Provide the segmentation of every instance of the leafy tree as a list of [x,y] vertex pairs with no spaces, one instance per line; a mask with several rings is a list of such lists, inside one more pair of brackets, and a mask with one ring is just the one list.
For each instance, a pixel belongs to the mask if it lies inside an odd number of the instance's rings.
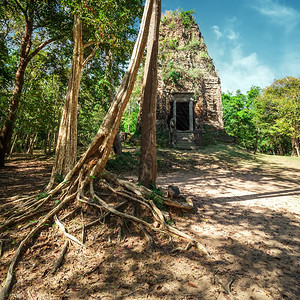
[[[14,32],[17,38],[22,36],[20,43],[19,58],[9,109],[4,124],[0,133],[0,167],[4,165],[5,156],[8,153],[14,125],[17,115],[19,104],[23,89],[25,73],[28,64],[41,50],[54,41],[61,38],[61,34],[69,24],[69,19],[65,13],[61,8],[59,1],[45,1],[27,0],[19,1],[5,0],[2,6],[6,12],[0,14],[2,18],[4,15],[4,22],[11,17],[13,25],[18,24],[18,29],[22,25],[23,29],[19,32]],[[59,29],[57,25],[59,23]]]
[[294,155],[300,156],[300,148],[299,144],[300,134],[300,78],[290,77],[286,77],[281,79],[277,80],[271,85],[264,90],[262,96],[257,99],[256,104],[256,108],[258,115],[258,123],[265,135],[269,135],[273,140],[273,147],[278,149],[280,155],[287,152],[285,146],[288,138],[290,141],[290,146]]
[[254,112],[253,102],[260,92],[260,89],[257,87],[252,87],[249,92],[245,95],[238,90],[235,96],[230,93],[223,93],[222,97],[223,105],[223,110],[224,126],[226,133],[234,137],[236,142],[240,145],[247,149],[256,151],[257,145],[257,129],[256,125],[254,121],[254,117],[255,111]]

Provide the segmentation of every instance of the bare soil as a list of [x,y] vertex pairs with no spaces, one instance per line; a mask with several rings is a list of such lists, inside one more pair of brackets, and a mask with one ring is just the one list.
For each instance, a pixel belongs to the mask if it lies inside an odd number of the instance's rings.
[[[16,280],[9,299],[195,299],[299,299],[300,291],[300,236],[299,232],[300,210],[300,158],[254,155],[231,146],[219,146],[197,151],[183,151],[163,149],[159,151],[159,162],[160,172],[157,184],[165,188],[171,184],[178,185],[183,195],[192,197],[195,209],[192,213],[170,211],[170,222],[175,223],[176,227],[202,241],[210,253],[210,257],[203,256],[193,248],[187,251],[171,252],[176,247],[185,245],[182,240],[161,235],[155,236],[157,246],[154,251],[150,251],[144,238],[130,224],[126,224],[121,243],[117,243],[118,231],[118,220],[114,218],[87,230],[86,247],[71,244],[62,267],[54,274],[49,274],[66,239],[55,225],[49,224],[36,239],[32,246],[25,252],[16,270]],[[17,200],[17,195],[37,193],[41,191],[49,179],[52,161],[38,155],[31,158],[20,155],[12,158],[5,169],[0,169],[0,205]],[[35,219],[9,229],[0,235],[5,241],[0,266],[0,274],[1,282],[5,277],[7,268],[18,243],[31,228],[23,228]],[[70,221],[63,222],[70,232],[83,222],[79,215]],[[119,173],[131,180],[136,180],[136,168]],[[83,221],[87,223],[95,217],[87,211]],[[1,213],[2,222],[7,212],[3,209]],[[81,231],[74,234],[81,241]],[[72,209],[68,208],[61,216]]]

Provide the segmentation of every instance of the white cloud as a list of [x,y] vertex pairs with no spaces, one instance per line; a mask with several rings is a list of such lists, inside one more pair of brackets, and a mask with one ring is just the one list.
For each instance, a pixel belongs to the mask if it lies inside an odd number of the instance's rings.
[[234,31],[233,29],[229,28],[225,31],[227,31],[227,35],[226,35],[229,40],[237,40],[239,38],[239,34]]
[[224,27],[222,31],[219,26],[215,25],[212,27],[213,31],[216,36],[217,40],[220,40],[221,38],[225,38],[225,37],[230,40],[236,40],[239,38],[239,34],[235,31],[234,26],[235,28],[237,20],[236,18],[232,18],[232,19],[227,20],[227,23],[225,27]]
[[299,24],[300,20],[300,12],[295,9],[291,7],[280,4],[275,0],[256,0],[256,5],[251,6],[261,14],[269,18],[272,22],[277,24],[283,26],[289,31]]
[[274,75],[270,68],[259,61],[256,53],[252,53],[246,56],[242,51],[240,45],[231,50],[230,59],[226,62],[218,62],[219,74],[221,78],[222,88],[223,92],[230,91],[234,92],[239,88],[244,94],[250,89],[252,85],[256,85],[263,88],[271,84],[274,79]]
[[214,24],[213,29],[213,30],[216,35],[218,41],[223,35],[221,31],[220,30],[219,26],[215,25]]

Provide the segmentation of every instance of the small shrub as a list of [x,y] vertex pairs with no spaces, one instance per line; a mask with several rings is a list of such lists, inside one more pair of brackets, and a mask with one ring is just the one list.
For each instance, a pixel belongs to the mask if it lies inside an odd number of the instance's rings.
[[174,70],[171,70],[168,74],[169,79],[173,82],[173,84],[177,85],[178,84],[181,77],[180,73],[173,69]]
[[154,186],[156,185],[151,184],[150,187],[150,188],[152,192],[146,195],[146,198],[147,196],[148,200],[152,200],[156,206],[160,209],[164,209],[165,208],[164,203],[163,195],[162,190],[158,187]]
[[202,58],[209,59],[209,58],[208,54],[204,51],[201,51],[198,55],[198,57]]
[[176,50],[178,47],[178,39],[176,38],[172,39],[169,39],[166,44],[166,47],[170,49]]
[[170,22],[172,23],[168,23],[170,24],[168,25],[170,29],[175,29],[175,25],[174,22]]

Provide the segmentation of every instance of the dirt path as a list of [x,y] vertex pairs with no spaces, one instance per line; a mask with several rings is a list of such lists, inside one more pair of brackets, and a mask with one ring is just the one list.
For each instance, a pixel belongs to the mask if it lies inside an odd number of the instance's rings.
[[[10,299],[175,299],[254,299],[299,299],[300,291],[300,236],[299,232],[300,210],[300,159],[254,156],[235,149],[223,148],[214,151],[208,150],[200,152],[164,151],[160,154],[160,169],[166,172],[158,177],[158,185],[166,187],[170,184],[178,185],[184,195],[192,196],[196,212],[189,214],[170,213],[177,227],[200,239],[211,253],[211,257],[205,258],[192,249],[187,252],[171,252],[175,244],[182,245],[178,239],[172,240],[157,238],[160,243],[155,252],[149,252],[143,239],[134,233],[124,237],[121,244],[117,243],[117,231],[112,227],[101,225],[88,230],[86,248],[71,246],[63,267],[54,275],[48,274],[65,240],[55,226],[41,233],[34,247],[26,252],[16,271],[17,277]],[[0,173],[0,186],[5,187],[0,193],[0,199],[5,200],[18,188],[29,192],[31,186],[32,190],[41,188],[47,181],[49,174],[49,163],[34,161],[35,162],[13,161],[5,171]],[[11,243],[5,250],[0,267],[1,281],[4,275],[19,235],[26,233],[19,228],[19,232],[5,232]],[[38,170],[29,169],[25,172],[26,166],[40,165]],[[67,225],[70,230],[77,225],[75,220]],[[232,295],[225,291],[230,283]],[[29,183],[24,178],[32,178]],[[79,215],[77,222],[82,223]]]

